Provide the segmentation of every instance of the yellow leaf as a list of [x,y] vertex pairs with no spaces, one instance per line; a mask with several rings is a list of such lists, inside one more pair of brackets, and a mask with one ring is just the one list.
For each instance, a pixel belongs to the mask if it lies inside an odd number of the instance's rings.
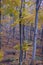
[[12,24],[11,25],[12,27],[17,26],[15,25],[19,24],[19,20],[18,19]]
[[13,48],[17,50],[20,50],[20,45],[15,45]]

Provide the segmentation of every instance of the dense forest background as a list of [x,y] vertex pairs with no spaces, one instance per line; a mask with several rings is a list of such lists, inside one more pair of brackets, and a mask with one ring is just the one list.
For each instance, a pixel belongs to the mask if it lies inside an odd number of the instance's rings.
[[0,13],[1,11],[0,16],[1,14],[0,21],[0,65],[43,65],[43,0],[0,0],[0,5],[1,3],[0,8]]

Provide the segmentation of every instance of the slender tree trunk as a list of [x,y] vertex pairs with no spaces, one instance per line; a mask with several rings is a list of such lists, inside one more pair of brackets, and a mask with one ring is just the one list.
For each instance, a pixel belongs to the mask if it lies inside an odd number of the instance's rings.
[[23,55],[22,44],[21,32],[21,22],[19,23],[20,27],[20,53],[19,62],[20,64],[18,65],[22,65]]
[[38,11],[40,7],[42,0],[36,0],[36,12],[35,23],[35,28],[34,37],[33,48],[32,60],[33,62],[29,65],[34,65],[34,62],[36,54],[36,46],[37,40],[37,36],[38,24]]
[[[25,25],[23,25],[23,42],[24,44],[25,36],[25,32],[24,31]],[[26,59],[26,49],[24,52],[24,59]]]
[[[25,39],[25,30],[24,32],[25,28],[25,25],[23,23],[23,43]],[[24,59],[26,59],[26,49],[24,52]],[[25,11],[25,4],[23,4],[23,11]],[[25,3],[25,0],[22,1]]]
[[[24,44],[25,36],[25,32],[24,31],[25,25],[23,23],[23,42]],[[24,51],[24,59],[26,59],[26,51]]]
[[36,56],[36,46],[37,40],[37,36],[38,24],[38,10],[37,6],[38,4],[36,2],[36,12],[35,23],[35,29],[34,36],[33,47],[33,52],[32,57],[32,61],[30,65],[34,65],[34,61]]
[[37,36],[38,24],[38,10],[36,10],[36,15],[35,24],[35,28],[34,37],[33,48],[33,52],[32,59],[35,60],[36,52],[36,46],[37,40]]
[[34,36],[33,47],[33,52],[32,59],[35,60],[36,52],[36,48],[37,38],[38,26],[38,11],[40,7],[42,0],[36,0],[36,12],[35,23],[35,29]]
[[[20,34],[20,54],[19,61],[19,65],[22,65],[23,54],[22,45],[22,40],[21,36],[22,38],[21,33],[21,21],[19,22]],[[19,17],[21,20],[22,14],[22,0],[21,0],[21,4],[20,13]]]

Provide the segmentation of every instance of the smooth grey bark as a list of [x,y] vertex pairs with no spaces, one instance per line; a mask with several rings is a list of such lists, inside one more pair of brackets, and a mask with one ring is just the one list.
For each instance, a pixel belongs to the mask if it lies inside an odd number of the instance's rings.
[[36,0],[36,11],[35,22],[35,26],[34,37],[33,45],[33,49],[32,60],[30,64],[30,65],[34,65],[34,62],[36,54],[36,48],[37,38],[38,26],[38,11],[40,7],[42,0]]
[[[23,42],[24,44],[25,36],[25,25],[23,23]],[[24,54],[23,59],[26,59],[26,51],[24,51]],[[25,9],[25,4],[23,4],[23,12]],[[22,1],[25,3],[25,0]]]
[[[24,32],[25,25],[23,25],[23,42],[24,44],[25,36],[25,30]],[[23,59],[26,59],[26,50],[24,51],[24,55]]]
[[32,59],[35,60],[36,52],[36,48],[37,38],[38,26],[38,12],[41,2],[40,0],[36,0],[36,12],[35,23],[35,28],[34,37],[33,46],[33,50]]
[[35,21],[35,29],[34,36],[33,47],[33,52],[32,57],[32,61],[30,65],[34,65],[33,62],[35,60],[36,52],[36,46],[37,40],[37,36],[38,24],[38,10],[36,10],[36,14]]
[[[22,47],[22,43],[21,32],[21,20],[20,20],[19,24],[20,32],[20,54],[19,61],[19,65],[22,65],[23,53]],[[19,18],[21,19],[22,15],[22,5],[23,1],[21,0],[21,4],[20,11]]]
[[22,65],[23,53],[22,47],[22,43],[21,32],[21,22],[20,24],[20,56],[19,61],[20,65]]
[[36,14],[35,23],[35,28],[34,37],[33,48],[33,54],[32,59],[35,60],[36,50],[36,46],[37,36],[38,24],[38,10],[36,10]]

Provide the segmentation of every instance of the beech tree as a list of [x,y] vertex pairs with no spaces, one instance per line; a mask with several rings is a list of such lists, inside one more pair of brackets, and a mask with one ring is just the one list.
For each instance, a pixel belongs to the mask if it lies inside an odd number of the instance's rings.
[[[36,53],[36,45],[37,41],[36,43],[37,39],[37,35],[38,25],[38,13],[42,0],[36,0],[36,11],[35,22],[35,27],[34,38],[33,46],[33,50],[32,61],[36,60],[35,59]],[[33,61],[32,64],[29,65],[34,65]]]

